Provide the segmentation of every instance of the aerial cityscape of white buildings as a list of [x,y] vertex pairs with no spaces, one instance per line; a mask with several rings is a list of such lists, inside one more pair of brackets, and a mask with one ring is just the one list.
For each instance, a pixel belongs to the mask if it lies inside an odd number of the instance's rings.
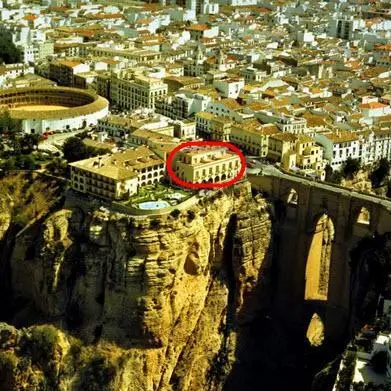
[[[286,168],[323,179],[326,164],[338,170],[348,157],[360,160],[363,165],[372,164],[382,158],[391,159],[391,11],[386,2],[363,2],[358,0],[321,2],[311,1],[217,0],[163,0],[159,3],[103,2],[60,0],[41,0],[40,4],[5,0],[0,2],[1,34],[15,44],[21,53],[21,63],[0,66],[0,85],[1,89],[57,86],[91,90],[109,101],[111,114],[104,118],[100,115],[94,117],[93,123],[106,141],[126,141],[131,144],[152,146],[163,143],[167,151],[182,140],[201,138],[231,142],[241,147],[244,152],[279,162]],[[145,114],[141,128],[136,123],[144,109]],[[148,121],[156,125],[146,127]]]

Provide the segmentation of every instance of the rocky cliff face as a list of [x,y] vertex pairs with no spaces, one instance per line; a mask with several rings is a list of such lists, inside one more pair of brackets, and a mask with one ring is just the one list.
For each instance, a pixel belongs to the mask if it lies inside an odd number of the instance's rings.
[[[71,338],[61,334],[61,355],[53,355],[66,370],[56,372],[52,389],[71,390],[89,376],[83,389],[134,390],[220,390],[235,358],[236,340],[241,331],[241,326],[251,321],[259,309],[266,306],[270,262],[271,222],[265,201],[252,197],[249,183],[215,193],[193,208],[194,215],[184,211],[177,217],[169,216],[157,218],[136,219],[102,210],[90,212],[77,208],[62,209],[28,227],[17,238],[11,259],[12,285],[15,300],[22,305],[13,321],[18,325],[44,321],[52,323],[85,341],[89,347],[83,347],[81,351],[90,351],[88,357],[94,357],[93,350],[100,349],[98,364],[92,359],[76,360]],[[19,359],[23,350],[16,341],[10,349]],[[17,382],[18,371],[11,371],[12,382]],[[98,377],[108,369],[108,374],[103,380]],[[104,351],[106,344],[116,347]]]
[[6,233],[10,226],[11,222],[11,216],[12,202],[6,197],[4,197],[0,199],[0,241],[2,241],[3,240]]

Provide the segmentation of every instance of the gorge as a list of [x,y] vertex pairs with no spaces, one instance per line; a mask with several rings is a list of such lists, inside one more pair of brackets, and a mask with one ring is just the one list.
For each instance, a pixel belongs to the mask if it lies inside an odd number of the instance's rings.
[[[200,199],[197,205],[175,217],[171,215],[151,217],[128,216],[98,207],[93,209],[64,202],[53,202],[59,194],[49,194],[46,208],[30,217],[28,224],[15,226],[15,206],[7,200],[7,189],[2,193],[0,218],[1,254],[2,304],[0,334],[0,382],[2,390],[162,390],[206,390],[269,389],[288,390],[295,383],[299,389],[311,389],[311,376],[333,357],[352,322],[348,297],[350,287],[349,268],[349,252],[361,238],[371,233],[367,226],[357,228],[350,242],[340,235],[342,216],[336,223],[331,202],[320,215],[316,205],[304,204],[305,184],[298,190],[297,198],[284,198],[265,186],[261,195],[253,182],[243,181],[228,189],[214,192]],[[384,232],[389,229],[391,219],[384,215],[381,220]],[[319,217],[314,226],[308,224],[308,213]],[[44,188],[56,185],[48,182],[37,192],[49,193]],[[44,179],[37,177],[33,183],[36,187]]]

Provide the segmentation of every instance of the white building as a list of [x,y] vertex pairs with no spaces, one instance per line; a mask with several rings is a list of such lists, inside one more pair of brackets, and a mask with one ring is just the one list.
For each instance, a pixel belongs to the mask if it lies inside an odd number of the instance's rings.
[[201,111],[205,111],[212,100],[210,96],[203,94],[199,93],[195,93],[191,91],[182,91],[184,92],[177,93],[173,96],[164,97],[156,102],[156,111],[164,115],[173,119],[184,119],[189,117],[196,113]]
[[229,78],[215,80],[212,85],[221,93],[223,97],[236,99],[239,95],[239,94],[244,87],[245,83],[244,78],[234,78]]
[[300,118],[284,114],[277,112],[277,113],[267,110],[260,110],[255,113],[255,117],[265,123],[272,123],[276,125],[282,132],[287,132],[297,134],[302,134],[307,132],[307,122],[305,118]]
[[7,64],[3,66],[0,66],[0,88],[8,87],[7,86],[7,80],[12,79],[14,79],[27,74],[33,74],[35,69],[31,66],[24,64],[20,63],[18,64]]
[[369,118],[384,116],[390,114],[391,114],[391,109],[390,105],[382,103],[375,101],[370,101],[372,102],[362,103],[360,106],[360,110],[364,117]]
[[346,16],[344,17],[332,17],[329,24],[329,34],[334,37],[341,38],[347,40],[353,40],[355,31],[362,28],[365,28],[365,20],[357,19],[353,16]]
[[321,145],[324,149],[324,158],[328,160],[332,170],[339,169],[348,157],[361,160],[363,146],[359,139],[358,135],[353,132],[345,131],[337,131],[325,133],[315,134],[315,141]]
[[30,44],[20,46],[21,53],[22,57],[24,63],[34,63],[41,60],[45,60],[48,57],[54,54],[54,42],[35,42]]

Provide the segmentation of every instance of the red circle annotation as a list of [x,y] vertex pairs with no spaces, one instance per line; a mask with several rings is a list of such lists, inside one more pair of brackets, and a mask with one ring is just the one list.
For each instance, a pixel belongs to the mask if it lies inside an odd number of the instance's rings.
[[[224,188],[232,185],[238,181],[242,178],[245,172],[246,166],[246,161],[244,156],[241,150],[235,146],[227,142],[217,141],[189,141],[180,144],[172,150],[169,154],[167,158],[166,165],[167,171],[169,176],[174,183],[178,185],[186,188],[197,189],[209,189]],[[184,148],[200,146],[203,147],[207,146],[222,147],[227,148],[236,153],[240,157],[241,167],[239,173],[232,179],[228,181],[223,181],[212,183],[209,182],[205,183],[196,183],[185,181],[179,178],[175,173],[172,167],[174,159],[175,154]]]

